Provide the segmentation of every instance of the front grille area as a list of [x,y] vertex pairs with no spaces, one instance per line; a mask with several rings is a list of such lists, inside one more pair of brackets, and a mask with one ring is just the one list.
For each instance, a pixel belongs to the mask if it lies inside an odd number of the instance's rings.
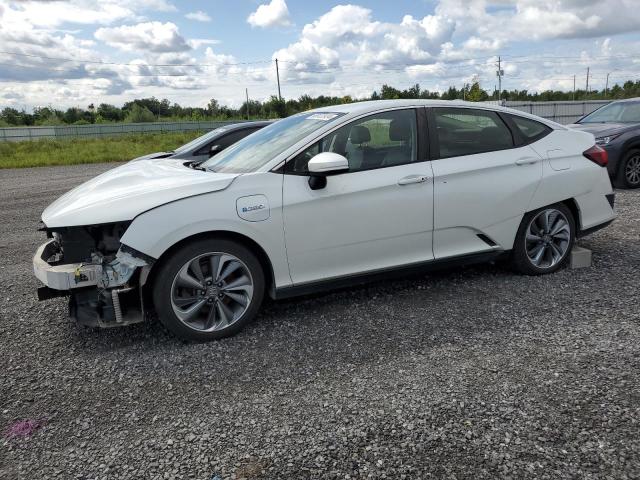
[[87,226],[68,227],[51,229],[47,230],[48,236],[55,238],[60,250],[61,254],[56,260],[58,264],[66,264],[73,263],[90,262],[93,253],[97,253],[108,260],[116,254],[120,246],[120,239],[130,224],[130,222],[119,222],[115,223]]

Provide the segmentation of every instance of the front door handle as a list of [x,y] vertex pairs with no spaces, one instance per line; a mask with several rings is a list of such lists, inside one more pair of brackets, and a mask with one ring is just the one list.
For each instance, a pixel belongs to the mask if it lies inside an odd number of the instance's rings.
[[536,157],[521,157],[515,161],[515,164],[520,166],[523,165],[529,165],[537,163],[542,160],[541,159]]
[[406,177],[399,179],[398,181],[398,185],[402,186],[412,184],[428,182],[429,178],[427,175],[411,175]]

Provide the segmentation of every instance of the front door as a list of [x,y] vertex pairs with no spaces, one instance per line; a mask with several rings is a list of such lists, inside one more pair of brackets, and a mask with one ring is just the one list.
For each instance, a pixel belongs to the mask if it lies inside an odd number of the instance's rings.
[[[287,163],[283,185],[283,213],[287,255],[292,281],[296,285],[427,261],[433,259],[432,244],[433,218],[433,190],[431,162],[426,161],[426,152],[420,151],[415,108],[382,112],[362,118],[337,129]],[[309,187],[306,165],[314,155],[324,151],[331,151],[346,156],[350,167],[347,172],[329,176],[325,188],[313,190]]]

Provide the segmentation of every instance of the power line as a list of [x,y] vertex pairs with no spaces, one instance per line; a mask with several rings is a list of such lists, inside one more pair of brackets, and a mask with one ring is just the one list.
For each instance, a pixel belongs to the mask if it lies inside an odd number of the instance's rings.
[[189,67],[208,66],[235,66],[256,64],[263,63],[270,63],[272,60],[260,60],[231,63],[221,62],[222,63],[208,64],[199,63],[191,64],[161,64],[139,63],[127,63],[111,62],[99,60],[92,60],[45,56],[41,55],[20,53],[16,52],[0,51],[0,54],[20,56],[34,58],[74,62],[78,63],[97,64],[124,66],[142,66],[165,67]]

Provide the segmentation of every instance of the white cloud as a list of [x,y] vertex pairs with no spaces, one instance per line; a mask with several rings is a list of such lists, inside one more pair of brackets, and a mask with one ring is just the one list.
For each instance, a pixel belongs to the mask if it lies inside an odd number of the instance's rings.
[[451,40],[454,30],[454,23],[447,18],[429,15],[417,20],[410,15],[405,15],[400,23],[379,22],[372,19],[372,10],[354,5],[339,5],[303,28],[301,38],[296,42],[274,53],[272,57],[286,60],[283,70],[287,79],[302,82],[319,81],[329,83],[335,81],[335,73],[347,64],[359,68],[401,68],[414,64],[429,64],[435,62],[445,43]]
[[507,41],[594,37],[636,31],[640,26],[640,18],[637,0],[536,0],[440,0],[435,10],[436,15],[444,16],[456,21],[456,29],[481,38]]
[[196,38],[192,38],[187,40],[187,42],[191,48],[196,49],[200,48],[202,46],[219,44],[220,42],[219,40],[215,39],[206,39]]
[[108,45],[124,51],[147,51],[160,53],[167,52],[177,52],[191,49],[186,40],[179,33],[178,28],[174,23],[170,22],[163,23],[155,21],[131,25],[126,25],[110,28],[99,28],[95,33],[95,38],[102,41]]
[[[574,74],[583,89],[587,65],[591,67],[591,86],[603,89],[607,72],[611,72],[609,84],[636,77],[639,61],[635,55],[640,49],[640,11],[636,0],[434,0],[431,14],[417,15],[425,6],[413,8],[413,16],[398,10],[398,21],[383,21],[376,17],[376,10],[357,5],[336,5],[300,29],[296,39],[275,49],[272,58],[278,58],[283,91],[288,98],[306,93],[363,96],[385,83],[404,89],[417,82],[425,89],[443,89],[469,81],[477,74],[485,89],[491,90],[496,80],[494,63],[500,53],[506,73],[502,87],[512,89],[572,88]],[[275,69],[272,63],[244,65],[242,61],[264,59],[264,49],[240,59],[232,55],[232,40],[225,54],[214,45],[220,41],[208,38],[187,38],[175,24],[160,18],[160,12],[176,11],[170,0],[89,0],[23,1],[0,0],[0,50],[35,56],[0,55],[0,100],[6,104],[51,104],[62,106],[105,101],[117,103],[141,96],[168,96],[173,101],[194,105],[212,96],[238,105],[243,101],[244,87],[248,86],[252,98],[267,98],[274,93]],[[247,20],[252,26],[265,28],[293,25],[285,0],[263,0]],[[186,10],[180,14],[193,21],[205,21],[206,12]],[[85,60],[121,63],[116,65],[90,63]],[[83,39],[96,29],[95,40]],[[147,64],[165,64],[169,67],[152,67]]]
[[242,72],[241,68],[237,64],[238,62],[234,56],[230,55],[215,53],[211,47],[207,47],[205,51],[204,61],[202,63],[206,65],[205,70],[217,76],[224,76],[230,74],[236,74]]
[[268,28],[269,27],[285,27],[291,25],[289,12],[285,0],[271,0],[271,2],[267,4],[263,4],[258,6],[257,10],[249,15],[247,22],[254,27]]
[[206,12],[198,10],[198,11],[185,14],[185,18],[196,21],[203,22],[209,22],[212,20],[211,18]]
[[66,23],[107,25],[117,21],[140,19],[143,13],[151,11],[156,12],[160,11],[165,12],[175,11],[176,7],[164,0],[106,0],[102,1],[84,0],[49,1],[38,1],[28,0],[19,2],[5,4],[5,12],[3,23],[18,25],[27,25],[38,27],[56,28]]

